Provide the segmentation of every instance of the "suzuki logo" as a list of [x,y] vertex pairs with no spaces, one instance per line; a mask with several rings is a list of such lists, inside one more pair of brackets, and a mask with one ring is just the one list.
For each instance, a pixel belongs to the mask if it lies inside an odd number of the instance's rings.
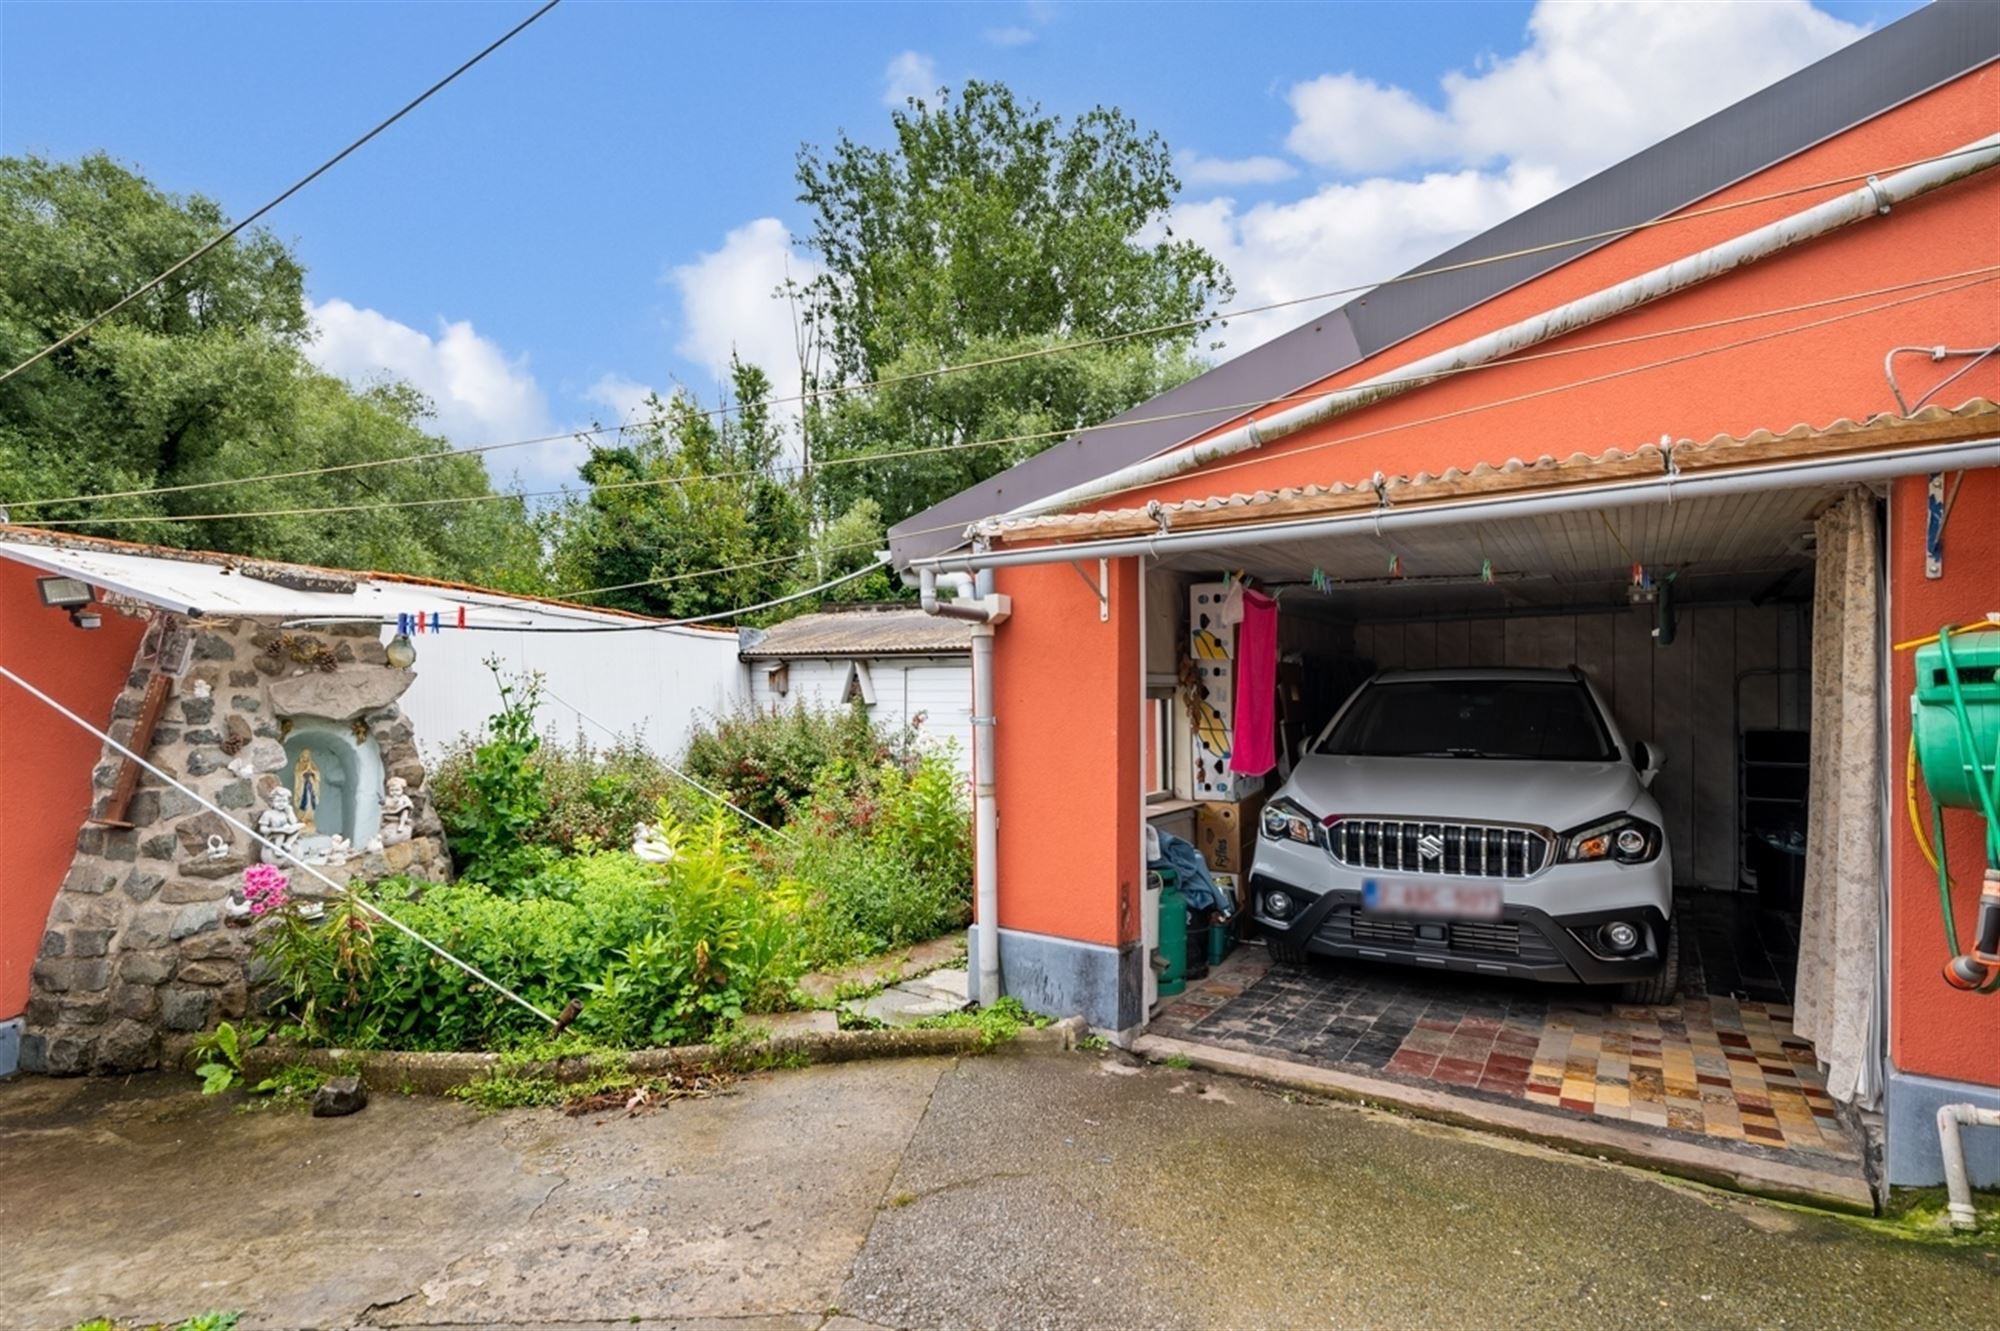
[[1444,848],[1444,841],[1437,833],[1427,833],[1418,840],[1417,847],[1421,859],[1429,861],[1440,861]]

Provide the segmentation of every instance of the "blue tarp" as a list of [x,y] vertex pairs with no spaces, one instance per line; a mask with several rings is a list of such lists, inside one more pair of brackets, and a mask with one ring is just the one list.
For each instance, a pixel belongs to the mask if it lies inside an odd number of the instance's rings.
[[1212,910],[1220,912],[1225,919],[1233,916],[1237,903],[1217,886],[1202,855],[1191,842],[1170,833],[1158,832],[1162,858],[1153,862],[1153,866],[1163,866],[1175,869],[1179,884],[1191,910]]

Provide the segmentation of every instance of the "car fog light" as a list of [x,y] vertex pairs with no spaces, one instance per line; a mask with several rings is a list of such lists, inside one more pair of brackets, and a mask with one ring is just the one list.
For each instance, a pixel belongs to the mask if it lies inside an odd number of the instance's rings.
[[1265,913],[1270,917],[1276,919],[1286,919],[1292,912],[1294,903],[1289,895],[1282,891],[1269,891],[1264,896]]
[[1628,827],[1618,832],[1616,839],[1617,850],[1624,856],[1633,857],[1641,855],[1647,847],[1647,840],[1643,832],[1635,828]]
[[1603,926],[1600,936],[1605,945],[1615,952],[1624,953],[1634,950],[1640,943],[1640,933],[1636,925],[1623,921],[1615,921]]

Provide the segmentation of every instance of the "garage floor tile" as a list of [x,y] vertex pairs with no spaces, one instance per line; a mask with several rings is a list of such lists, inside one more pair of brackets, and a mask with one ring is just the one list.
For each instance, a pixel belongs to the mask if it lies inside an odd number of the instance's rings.
[[1859,1137],[1830,1098],[1809,1043],[1794,1035],[1776,966],[1760,961],[1759,999],[1741,988],[1747,967],[1733,956],[1714,966],[1705,947],[1690,973],[1696,991],[1704,973],[1728,983],[1735,993],[1688,992],[1674,1007],[1633,1007],[1590,998],[1587,991],[1344,962],[1316,962],[1306,969],[1277,965],[1255,944],[1239,946],[1226,961],[1155,1012],[1154,1033],[1333,1066],[1366,1069],[1391,1079],[1639,1125],[1703,1140],[1859,1160]]

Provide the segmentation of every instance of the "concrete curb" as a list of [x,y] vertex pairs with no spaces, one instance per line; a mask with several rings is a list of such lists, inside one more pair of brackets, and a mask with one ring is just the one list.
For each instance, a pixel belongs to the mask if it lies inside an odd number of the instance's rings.
[[[868,1059],[972,1054],[984,1051],[983,1033],[975,1027],[934,1029],[859,1030],[795,1035],[729,1045],[707,1044],[580,1056],[509,1066],[512,1075],[573,1084],[616,1071],[643,1078],[673,1071],[706,1068],[757,1070]],[[358,1072],[374,1090],[442,1094],[499,1072],[504,1056],[495,1053],[351,1050],[265,1044],[248,1051],[244,1059],[245,1077],[253,1082],[293,1064],[328,1072]],[[1021,1030],[1012,1043],[1061,1050],[1072,1049],[1087,1029],[1079,1017],[1044,1027]],[[162,1052],[164,1067],[186,1067],[194,1036],[171,1037]]]
[[1297,1089],[1330,1098],[1392,1108],[1420,1118],[1527,1141],[1569,1153],[1599,1157],[1754,1196],[1864,1216],[1875,1214],[1875,1198],[1858,1165],[1854,1174],[1739,1155],[1728,1150],[1660,1137],[1646,1131],[1613,1123],[1557,1117],[1536,1110],[1260,1055],[1146,1034],[1132,1043],[1132,1052],[1157,1063],[1178,1056],[1193,1068]]

